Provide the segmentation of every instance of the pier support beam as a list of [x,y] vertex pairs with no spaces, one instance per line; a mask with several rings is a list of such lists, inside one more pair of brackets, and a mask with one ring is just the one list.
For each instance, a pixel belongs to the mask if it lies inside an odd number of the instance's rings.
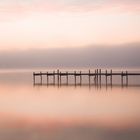
[[59,68],[57,71],[57,83],[59,87]]
[[126,70],[126,86],[128,86],[128,72]]
[[76,85],[76,71],[74,71],[75,83],[75,87]]
[[68,86],[68,72],[66,72],[67,84]]
[[95,72],[94,81],[95,87],[96,85],[96,69]]
[[47,75],[47,86],[49,84],[49,80],[48,71],[46,77]]
[[42,73],[40,71],[40,81],[41,79],[40,83],[42,86]]
[[112,69],[110,72],[110,84],[112,88]]
[[97,87],[98,85],[98,79],[99,73],[97,68],[97,70]]
[[53,85],[55,85],[55,71],[53,71]]
[[80,87],[82,84],[82,72],[80,70]]
[[106,81],[106,88],[108,84],[107,79],[108,74],[106,69],[106,75],[105,73]]
[[89,72],[89,87],[91,84],[90,73],[90,69]]
[[59,73],[60,77],[60,87],[61,85],[61,72]]
[[35,79],[35,72],[33,72],[33,82],[34,86],[36,82]]
[[99,82],[101,88],[101,68],[99,71]]
[[124,75],[122,70],[121,77],[121,84],[123,88],[123,77]]

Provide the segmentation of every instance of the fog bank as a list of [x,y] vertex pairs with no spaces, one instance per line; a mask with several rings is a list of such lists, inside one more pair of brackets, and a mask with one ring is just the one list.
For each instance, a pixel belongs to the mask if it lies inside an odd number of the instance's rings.
[[120,45],[112,47],[100,46],[92,46],[80,48],[69,48],[49,49],[33,49],[21,51],[1,51],[0,54],[0,68],[20,68],[51,67],[140,67],[140,44],[136,43],[134,44]]

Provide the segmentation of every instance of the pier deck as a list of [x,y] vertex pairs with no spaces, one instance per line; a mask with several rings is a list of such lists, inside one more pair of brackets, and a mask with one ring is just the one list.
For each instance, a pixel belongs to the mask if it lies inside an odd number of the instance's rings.
[[[128,86],[128,82],[129,76],[140,76],[140,72],[131,72],[125,71],[117,72],[113,72],[113,70],[107,71],[108,70],[104,71],[100,70],[102,69],[98,69],[94,70],[90,70],[87,72],[78,71],[68,72],[69,71],[64,72],[59,70],[50,72],[37,72],[39,73],[33,72],[33,81],[34,85],[39,84],[41,85],[44,84],[43,81],[43,76],[45,76],[47,77],[47,81],[46,84],[49,85],[49,77],[52,77],[53,82],[54,86],[55,84],[60,85],[62,84],[62,77],[66,77],[66,84],[69,85],[69,76],[73,76],[74,78],[74,83],[75,85],[79,84],[77,82],[77,77],[81,78],[80,79],[80,85],[82,85],[82,79],[83,81],[82,77],[85,76],[87,76],[89,80],[88,79],[88,84],[91,85],[91,84],[100,85],[101,87],[102,83],[102,78],[104,75],[105,79],[105,84],[108,85],[108,77],[110,77],[109,79],[109,83],[112,87],[113,83],[113,76],[120,76],[121,80],[121,85],[124,86]],[[38,83],[36,83],[36,77],[40,77],[40,82]],[[91,77],[95,77],[94,78],[93,82],[91,81]]]

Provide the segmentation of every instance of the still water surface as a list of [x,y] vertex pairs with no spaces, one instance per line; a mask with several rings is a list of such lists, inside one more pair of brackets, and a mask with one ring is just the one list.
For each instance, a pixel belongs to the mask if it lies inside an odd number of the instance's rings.
[[56,86],[33,86],[32,79],[32,70],[24,70],[20,71],[16,70],[17,71],[1,71],[0,74],[0,140],[47,140],[66,140],[64,139],[73,140],[140,140],[140,89],[139,82],[140,77],[129,80],[132,82],[133,80],[137,82],[137,86],[132,85],[127,87],[122,88],[121,86],[115,85],[111,88],[109,85],[107,89],[104,85],[100,88],[93,86],[63,86],[60,87]]

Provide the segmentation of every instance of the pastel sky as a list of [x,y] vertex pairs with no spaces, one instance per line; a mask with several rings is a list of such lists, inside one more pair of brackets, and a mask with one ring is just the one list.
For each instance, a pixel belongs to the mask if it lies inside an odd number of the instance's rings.
[[140,0],[0,0],[0,50],[28,49],[37,48],[44,48],[67,47],[78,47],[92,45],[109,45],[111,46],[121,44],[136,43],[140,42]]

